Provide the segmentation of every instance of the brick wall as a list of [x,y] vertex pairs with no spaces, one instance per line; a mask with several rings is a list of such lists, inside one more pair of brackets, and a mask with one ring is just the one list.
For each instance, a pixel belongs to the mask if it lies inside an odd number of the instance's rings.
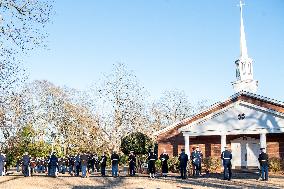
[[[191,153],[193,147],[198,145],[204,155],[204,157],[214,156],[216,157],[220,157],[221,151],[221,143],[220,145],[221,137],[219,136],[199,136],[201,137],[190,138],[190,151]],[[162,140],[158,141],[158,150],[159,154],[163,152],[163,149],[166,149],[170,156],[178,156],[180,153],[182,148],[184,148],[184,137],[180,134],[170,138],[166,138]],[[284,158],[284,133],[280,133],[282,134],[267,134],[267,152],[270,158],[271,157],[279,157]],[[259,139],[259,135],[228,135],[227,138],[227,143],[229,147],[230,145],[230,141],[240,137],[244,137],[245,136],[257,139]]]

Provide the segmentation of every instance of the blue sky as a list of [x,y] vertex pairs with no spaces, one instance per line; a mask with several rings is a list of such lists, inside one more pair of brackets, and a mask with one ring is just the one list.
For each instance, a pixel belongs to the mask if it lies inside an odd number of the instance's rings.
[[[53,23],[48,29],[50,34],[48,46],[50,50],[37,50],[27,57],[25,61],[31,80],[38,79],[46,79],[58,85],[64,85],[75,88],[84,89],[101,79],[103,73],[110,72],[113,64],[117,62],[124,62],[130,70],[133,70],[141,82],[154,98],[158,98],[165,89],[177,89],[184,90],[189,97],[194,101],[202,99],[208,99],[213,102],[225,99],[234,93],[231,82],[235,80],[235,67],[234,62],[239,56],[239,30],[240,16],[238,4],[239,0],[87,0],[73,1],[67,0],[57,0],[55,6],[56,12]],[[244,19],[249,56],[254,59],[254,76],[259,82],[258,94],[284,101],[283,85],[284,79],[284,0],[245,0]]]

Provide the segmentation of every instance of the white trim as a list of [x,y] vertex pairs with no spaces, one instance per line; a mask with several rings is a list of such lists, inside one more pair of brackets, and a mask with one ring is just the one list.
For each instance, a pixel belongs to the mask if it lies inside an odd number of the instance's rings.
[[[154,133],[154,136],[157,136],[170,130],[174,128],[180,124],[186,123],[188,121],[196,117],[212,110],[227,102],[232,100],[242,95],[245,95],[249,97],[255,98],[259,100],[267,102],[273,104],[277,106],[284,106],[284,102],[283,102],[273,99],[259,95],[245,91],[241,91],[237,93],[236,93],[228,98],[222,102],[218,102],[213,104],[209,107],[203,111],[194,115],[190,117],[177,122]],[[284,116],[284,114],[281,113],[270,109],[265,108],[264,109],[268,110],[266,111],[270,113],[274,112],[272,114]],[[253,105],[259,107],[259,109],[262,109],[263,107],[258,106],[253,104],[251,104],[251,106]],[[247,103],[241,100],[240,101],[236,101],[238,102]],[[181,132],[181,128],[177,131]],[[225,109],[223,108],[219,109],[221,110]],[[196,122],[201,119],[199,119],[194,122]]]
[[[190,127],[193,126],[204,123],[205,122],[218,116],[225,113],[226,112],[237,105],[243,105],[247,106],[272,114],[276,115],[282,118],[284,118],[284,113],[278,112],[274,110],[258,106],[258,105],[253,104],[240,100],[229,105],[224,108],[210,114],[200,119],[193,122],[178,129],[179,132],[181,132],[189,134],[192,136],[198,136],[198,134],[194,135],[193,135],[186,131],[190,130]],[[281,131],[279,132],[271,130],[272,132],[281,133],[282,133]],[[219,132],[215,134],[218,135],[220,135],[220,130]],[[246,134],[252,134],[251,132],[247,133],[243,133]],[[247,129],[246,129],[243,131],[251,131]],[[260,134],[254,132],[253,134]],[[216,132],[215,130],[211,132]],[[260,130],[258,131],[261,131],[261,127]],[[240,131],[242,131],[241,129]],[[284,130],[284,127],[283,128]]]

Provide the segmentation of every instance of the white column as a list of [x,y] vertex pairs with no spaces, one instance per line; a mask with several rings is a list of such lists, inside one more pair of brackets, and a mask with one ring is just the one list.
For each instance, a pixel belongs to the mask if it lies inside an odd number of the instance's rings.
[[190,148],[189,150],[190,146],[189,135],[185,134],[184,133],[185,147],[185,152],[189,157],[190,155]]
[[266,133],[261,133],[260,136],[260,148],[265,148],[266,150]]
[[222,135],[221,136],[221,151],[222,153],[225,149],[226,143],[226,135],[224,134]]

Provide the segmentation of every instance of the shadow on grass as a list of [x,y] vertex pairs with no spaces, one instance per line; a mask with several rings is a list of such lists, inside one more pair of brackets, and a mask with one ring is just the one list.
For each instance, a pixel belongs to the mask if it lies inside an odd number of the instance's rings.
[[97,188],[102,189],[114,188],[112,187],[114,186],[118,187],[120,186],[124,183],[125,177],[119,177],[115,178],[111,177],[103,177],[103,179],[102,179],[97,180],[96,178],[96,182],[98,182],[98,185],[94,186],[82,186],[84,185],[80,186],[81,185],[77,186],[73,186],[72,189],[99,189]]

